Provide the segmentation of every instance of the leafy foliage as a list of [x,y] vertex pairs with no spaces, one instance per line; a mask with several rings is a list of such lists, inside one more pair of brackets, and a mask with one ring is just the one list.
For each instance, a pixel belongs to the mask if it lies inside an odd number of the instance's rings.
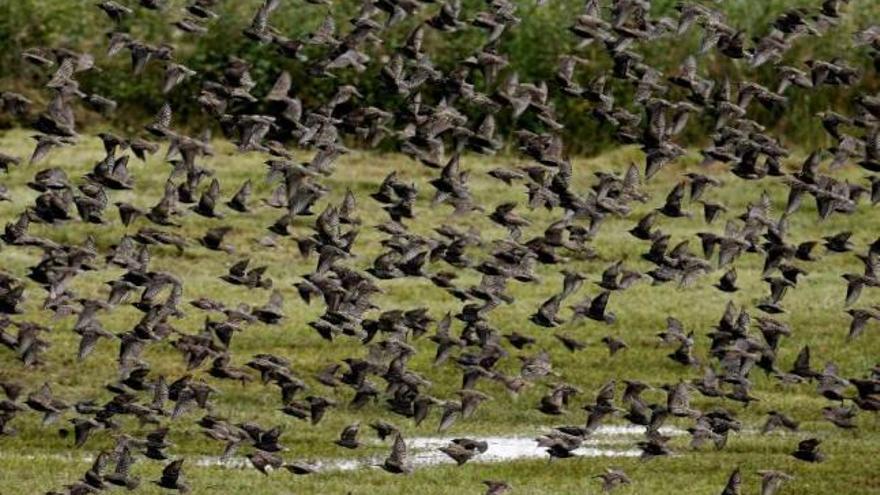
[[[122,129],[137,127],[163,103],[157,71],[149,71],[141,77],[131,77],[125,54],[107,61],[105,38],[94,33],[111,31],[113,24],[92,2],[76,0],[18,0],[2,2],[0,20],[0,88],[28,91],[38,74],[18,56],[25,47],[58,46],[91,51],[97,56],[102,72],[83,76],[84,86],[121,103],[113,124]],[[332,91],[340,81],[311,77],[302,62],[286,59],[270,47],[258,46],[241,35],[261,2],[257,0],[222,0],[217,10],[223,15],[210,23],[209,33],[199,37],[182,33],[172,25],[184,0],[171,0],[163,14],[139,9],[120,28],[138,39],[157,44],[170,40],[177,47],[175,58],[200,73],[172,96],[181,121],[196,127],[204,124],[194,97],[203,79],[215,77],[229,57],[234,56],[250,61],[259,92],[267,91],[281,70],[290,70],[297,93],[307,105]],[[852,0],[838,26],[819,40],[807,37],[797,40],[783,62],[832,57],[849,52],[848,62],[864,72],[860,84],[851,88],[821,88],[817,91],[790,90],[787,108],[759,116],[762,122],[783,132],[787,139],[797,142],[825,139],[814,114],[832,106],[845,109],[857,92],[880,90],[880,81],[865,50],[851,50],[851,33],[880,17],[880,1]],[[540,7],[531,0],[521,0],[518,14],[522,22],[503,36],[498,49],[511,60],[505,73],[518,72],[521,81],[552,81],[559,55],[576,50],[590,62],[583,80],[589,80],[611,64],[602,47],[594,45],[576,49],[577,39],[568,29],[584,3],[577,0],[553,0]],[[342,76],[356,81],[370,104],[384,107],[391,95],[377,76],[385,56],[401,44],[414,27],[436,11],[436,7],[427,3],[422,13],[393,26],[382,45],[371,49],[372,64],[366,73]],[[594,153],[613,145],[610,135],[589,118],[589,104],[582,100],[557,98],[554,103],[564,124],[571,152]],[[729,23],[754,37],[766,34],[773,19],[787,9],[816,5],[809,0],[769,0],[757,2],[740,0],[712,5],[726,13]],[[424,43],[440,68],[447,70],[480,47],[485,36],[471,27],[452,33],[440,33],[429,29]],[[286,37],[299,38],[317,27],[328,12],[324,7],[284,0],[272,20]],[[641,50],[647,62],[662,69],[676,68],[699,42],[697,29],[682,37],[670,37]],[[720,55],[709,54],[701,60],[712,77],[752,75],[747,64],[733,62]],[[333,4],[332,13],[340,30],[349,30],[348,19],[358,12],[357,2]],[[676,0],[656,0],[652,3],[656,15],[675,15]],[[482,1],[464,0],[462,18],[468,20],[484,6]],[[706,133],[706,127],[693,126],[686,137],[695,145]],[[757,81],[771,85],[771,67],[758,68]],[[317,57],[320,49],[309,46],[306,53]],[[40,101],[40,94],[29,95]]]

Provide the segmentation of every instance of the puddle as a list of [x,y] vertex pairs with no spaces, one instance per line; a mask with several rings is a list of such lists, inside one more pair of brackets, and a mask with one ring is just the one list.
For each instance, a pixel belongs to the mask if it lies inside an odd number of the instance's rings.
[[[548,455],[545,448],[539,447],[535,439],[549,429],[530,436],[498,436],[462,435],[438,437],[415,437],[407,439],[411,463],[416,467],[443,464],[454,464],[453,460],[438,450],[455,438],[468,437],[487,442],[487,451],[474,457],[469,463],[488,463],[532,459],[547,459]],[[577,457],[637,457],[641,454],[640,450],[633,448],[637,437],[644,434],[644,428],[632,426],[601,426],[574,452]],[[384,461],[384,455],[355,459],[322,459],[306,462],[318,471],[349,471],[374,467]],[[224,459],[216,457],[204,457],[196,460],[195,465],[236,469],[251,467],[249,461],[243,457]],[[685,434],[684,430],[664,427],[660,430],[664,435],[675,436]],[[376,440],[371,440],[373,446],[385,445],[390,447],[390,442],[380,443]]]
[[[484,441],[489,445],[487,451],[474,457],[469,463],[490,463],[532,459],[548,459],[546,448],[539,447],[535,439],[548,430],[529,436],[496,436],[462,435],[438,437],[416,437],[407,439],[411,461],[415,468],[443,464],[454,464],[453,460],[438,450],[455,438],[468,437]],[[641,451],[634,448],[636,438],[644,433],[644,427],[626,426],[601,426],[574,452],[577,457],[638,457]],[[339,471],[349,471],[374,467],[384,461],[384,454],[378,456],[347,459],[320,459],[306,462],[318,471],[328,472]],[[242,456],[225,459],[215,456],[189,456],[187,464],[204,467],[221,467],[229,469],[242,469],[251,468],[250,460]],[[19,455],[6,452],[0,454],[0,458],[10,458],[30,460],[47,459],[87,463],[94,459],[90,455],[76,456],[71,454]],[[684,434],[683,430],[676,428],[660,428],[664,435],[676,436]],[[371,445],[377,446],[384,445],[390,447],[390,440],[383,443],[370,438]]]
[[[591,436],[584,440],[583,445],[573,452],[578,456],[587,457],[636,457],[641,454],[640,450],[633,448],[635,437],[644,434],[644,427],[624,426],[601,426]],[[477,435],[470,437],[488,443],[487,451],[473,458],[470,462],[501,462],[526,459],[549,458],[546,449],[538,446],[535,440],[541,433],[530,436],[499,436],[485,437]],[[467,435],[444,437],[418,437],[407,440],[414,466],[447,463],[455,462],[437,449],[445,446],[454,438],[462,437]],[[661,433],[673,436],[684,434],[684,431],[676,428],[661,428]]]

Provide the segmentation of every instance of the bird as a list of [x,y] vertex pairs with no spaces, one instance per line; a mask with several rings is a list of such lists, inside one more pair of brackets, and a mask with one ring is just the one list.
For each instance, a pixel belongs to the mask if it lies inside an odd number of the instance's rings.
[[722,492],[723,495],[736,495],[741,493],[742,475],[740,469],[736,468],[729,477],[725,487]]
[[181,476],[181,472],[184,459],[178,459],[169,463],[163,468],[162,475],[159,481],[154,483],[165,489],[176,490],[182,493],[188,493],[190,490],[190,486],[184,482]]
[[513,489],[511,485],[507,482],[498,480],[484,480],[482,483],[487,487],[485,495],[503,495],[509,493]]
[[390,453],[381,466],[386,471],[393,474],[411,474],[413,470],[412,465],[409,460],[407,451],[407,447],[402,435],[399,432],[395,437]]
[[561,294],[557,294],[552,296],[542,304],[538,311],[531,316],[531,321],[537,325],[545,327],[555,327],[565,322],[558,314],[563,299]]
[[[466,463],[481,452],[478,447],[471,443],[455,439],[447,445],[438,449],[456,462],[456,464],[460,466]],[[484,443],[482,452],[485,452],[485,445]]]
[[612,336],[604,336],[601,340],[602,343],[605,344],[609,351],[609,355],[613,356],[621,350],[630,348],[623,340]]
[[604,493],[609,493],[620,486],[632,484],[632,481],[629,477],[623,470],[615,468],[607,468],[604,473],[594,476],[594,478],[600,479],[602,483],[602,489]]
[[263,474],[266,475],[273,471],[281,468],[283,464],[282,458],[276,454],[271,453],[260,450],[254,452],[247,455],[250,462],[253,466],[255,468]]
[[293,474],[298,475],[305,475],[312,474],[318,470],[315,467],[305,463],[301,462],[289,462],[291,463],[286,463],[282,466]]
[[880,313],[872,309],[847,309],[846,312],[852,319],[849,327],[849,331],[847,336],[847,340],[850,341],[859,337],[864,331],[866,327],[871,320],[876,320],[880,319]]
[[818,463],[825,461],[825,454],[818,450],[821,440],[814,438],[809,438],[799,442],[795,451],[791,455],[797,459],[802,461]]
[[335,443],[340,446],[350,449],[354,449],[360,446],[360,443],[357,438],[360,426],[358,422],[348,426],[342,431],[339,439]]
[[74,418],[69,421],[74,425],[74,446],[78,448],[84,445],[93,431],[101,428],[101,424],[90,418],[86,419]]
[[148,458],[156,460],[163,460],[167,459],[167,455],[162,451],[165,449],[172,446],[169,442],[166,441],[166,436],[170,430],[166,427],[161,427],[147,434],[146,439],[146,450],[143,454]]
[[723,292],[737,292],[739,289],[736,284],[737,278],[737,273],[735,267],[733,267],[726,271],[717,284],[714,285]]
[[616,315],[612,312],[606,311],[606,307],[610,296],[610,291],[606,290],[592,299],[587,297],[582,301],[571,307],[574,313],[574,319],[584,317],[608,324],[613,324],[616,320]]
[[586,348],[587,344],[583,342],[566,335],[560,334],[553,334],[563,345],[567,349],[571,352],[574,352]]
[[199,240],[202,245],[209,249],[217,251],[223,251],[229,253],[233,252],[234,248],[224,243],[224,239],[233,229],[229,226],[220,226],[208,230]]
[[782,413],[775,411],[769,411],[767,414],[767,419],[761,431],[762,434],[766,434],[779,428],[784,428],[790,431],[797,431],[799,427],[799,423]]
[[251,180],[246,180],[231,199],[225,203],[227,206],[236,211],[243,213],[248,213],[250,209],[248,202],[251,195],[253,186]]
[[399,430],[394,425],[381,421],[370,423],[370,427],[375,431],[379,439],[383,441],[394,433],[395,433]]
[[663,437],[656,434],[654,434],[649,436],[646,440],[637,442],[637,444],[641,451],[641,458],[647,460],[656,457],[670,455],[672,451],[665,445],[669,437]]
[[276,324],[285,317],[282,306],[283,304],[283,294],[275,289],[270,295],[268,302],[262,306],[254,309],[253,314],[256,318],[268,324]]
[[774,470],[759,470],[758,473],[762,476],[761,489],[761,495],[773,495],[779,491],[782,485],[789,481],[794,480],[793,476],[783,472]]
[[66,402],[54,396],[53,392],[48,382],[45,382],[40,389],[29,394],[24,403],[30,408],[38,412],[43,413],[43,424],[50,424],[56,421],[64,411],[70,407]]
[[531,224],[529,221],[513,211],[518,205],[514,202],[509,202],[498,205],[490,216],[490,220],[507,229],[512,239],[517,240],[521,235],[521,229]]
[[5,172],[9,173],[9,167],[12,166],[18,165],[22,162],[20,158],[3,153],[0,153],[0,168]]
[[104,476],[104,480],[114,485],[124,487],[129,490],[133,490],[140,486],[140,478],[129,473],[131,467],[135,461],[130,449],[123,441],[118,453],[115,468],[113,472]]
[[[814,418],[866,435],[872,425],[858,415],[880,409],[880,370],[862,366],[880,310],[869,299],[880,284],[880,240],[870,233],[870,209],[880,202],[880,99],[869,91],[880,62],[880,26],[847,32],[860,12],[834,0],[784,10],[753,26],[739,26],[722,5],[682,1],[660,12],[642,0],[587,1],[578,13],[499,0],[471,9],[459,2],[367,1],[349,13],[325,0],[306,0],[316,23],[290,30],[290,6],[279,0],[256,1],[239,27],[236,9],[216,0],[97,0],[75,30],[53,36],[54,22],[40,27],[46,45],[1,53],[10,68],[0,98],[3,125],[33,128],[5,133],[0,154],[4,271],[0,271],[0,353],[5,353],[0,410],[0,436],[19,435],[22,445],[36,442],[57,421],[64,451],[116,440],[112,449],[97,451],[90,470],[54,493],[95,493],[112,485],[136,490],[141,457],[164,464],[158,487],[182,492],[207,490],[203,477],[182,479],[183,458],[171,454],[222,446],[222,461],[235,464],[238,449],[264,476],[282,467],[296,476],[322,471],[317,463],[285,460],[290,431],[253,408],[277,411],[310,425],[310,442],[362,450],[377,441],[359,437],[363,418],[392,451],[377,467],[398,475],[446,456],[460,466],[487,454],[491,441],[444,437],[432,453],[418,453],[422,440],[403,435],[426,424],[480,433],[487,423],[519,415],[565,416],[576,407],[587,412],[586,424],[548,426],[535,441],[554,464],[578,456],[602,433],[601,424],[618,415],[646,432],[636,442],[641,458],[714,456],[699,449],[708,442],[723,450],[732,432],[786,432],[759,440],[772,448]],[[838,353],[812,334],[823,318],[849,327]],[[791,455],[800,461],[822,462],[819,438],[802,438]],[[747,475],[743,466],[726,466],[725,494],[739,494]],[[606,492],[634,482],[618,468],[596,474]],[[791,476],[762,468],[762,494],[775,493]],[[688,433],[691,450],[677,451],[664,426],[671,421]],[[585,162],[578,155],[608,146],[634,151]],[[604,346],[615,363],[587,367],[595,342]],[[603,375],[595,401],[576,403],[586,382]],[[133,77],[118,78],[111,58],[125,52]],[[11,11],[11,36],[27,27],[27,8]],[[802,140],[792,130],[812,122],[826,137]],[[512,492],[511,482],[486,480],[487,494]],[[699,326],[717,310],[724,314],[703,339]],[[190,442],[194,423],[209,443]],[[854,50],[840,50],[840,36],[850,36]],[[752,411],[737,418],[728,400]],[[528,58],[537,46],[549,65]],[[233,405],[236,421],[216,416]],[[590,332],[597,322],[621,331]],[[671,67],[657,53],[681,56]],[[552,475],[545,490],[561,491]],[[321,423],[343,430],[334,438]],[[818,287],[837,297],[814,297]],[[685,487],[696,474],[674,480]],[[828,428],[829,439],[848,434]]]
[[845,406],[827,406],[822,408],[822,411],[824,418],[839,428],[848,429],[852,429],[857,428],[855,421],[857,410],[855,406],[843,407]]

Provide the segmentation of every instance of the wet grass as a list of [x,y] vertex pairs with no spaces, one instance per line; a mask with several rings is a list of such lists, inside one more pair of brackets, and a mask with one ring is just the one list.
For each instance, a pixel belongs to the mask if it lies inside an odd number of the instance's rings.
[[[758,402],[745,409],[732,402],[693,399],[698,408],[725,406],[738,414],[750,431],[732,437],[724,451],[691,452],[684,436],[671,441],[677,456],[645,462],[626,458],[583,458],[550,463],[537,461],[424,468],[407,477],[394,477],[378,469],[294,478],[284,472],[265,477],[256,471],[187,465],[184,472],[197,492],[264,493],[479,493],[482,479],[507,479],[519,493],[595,493],[600,483],[590,478],[610,465],[623,467],[635,481],[620,493],[719,493],[729,472],[739,465],[746,477],[745,493],[757,492],[757,469],[781,469],[797,477],[781,493],[878,493],[880,422],[875,415],[861,414],[856,432],[841,431],[822,419],[821,409],[826,403],[811,384],[784,386],[756,370],[752,375]],[[612,327],[588,321],[564,324],[558,331],[588,342],[588,348],[572,354],[565,350],[547,329],[538,328],[527,319],[547,297],[561,288],[560,267],[538,266],[539,284],[510,284],[516,302],[491,312],[490,322],[503,333],[517,331],[536,337],[538,344],[503,360],[498,369],[508,373],[519,370],[516,356],[548,349],[560,378],[584,390],[566,416],[548,417],[534,409],[547,387],[541,382],[514,399],[486,380],[478,388],[494,396],[471,419],[457,422],[450,435],[533,435],[553,425],[581,423],[585,416],[579,409],[608,379],[640,379],[656,385],[697,377],[700,371],[680,366],[665,356],[674,349],[658,346],[655,334],[664,328],[666,316],[674,316],[697,334],[697,355],[706,362],[707,337],[729,300],[750,307],[768,291],[760,279],[762,257],[748,253],[736,262],[742,289],[731,297],[710,287],[722,273],[718,270],[689,288],[653,287],[646,281],[611,297],[609,308],[619,319]],[[291,285],[314,268],[315,259],[302,259],[292,239],[279,239],[277,249],[262,248],[258,243],[281,212],[255,202],[255,213],[245,216],[224,208],[224,220],[208,220],[191,213],[182,219],[181,233],[192,240],[218,224],[234,227],[227,240],[237,252],[230,255],[209,251],[192,241],[182,254],[167,248],[153,249],[153,269],[173,271],[185,281],[185,301],[204,295],[230,304],[264,304],[270,292],[234,287],[218,279],[232,263],[246,256],[269,266],[268,274],[284,295],[287,318],[278,326],[253,325],[234,337],[233,364],[240,367],[257,352],[286,356],[315,393],[346,404],[353,392],[321,386],[312,376],[327,364],[365,353],[356,341],[342,338],[328,344],[306,325],[324,310],[321,304],[305,305]],[[880,357],[880,332],[874,322],[857,342],[845,343],[849,319],[843,310],[845,285],[839,274],[862,269],[855,256],[827,253],[820,247],[821,262],[803,265],[810,274],[784,300],[793,337],[783,340],[777,360],[787,371],[802,345],[811,345],[815,367],[833,360],[845,377],[862,376]],[[314,427],[280,414],[278,388],[253,383],[245,387],[212,379],[199,370],[219,391],[212,414],[284,427],[285,460],[383,455],[388,445],[370,444],[352,453],[331,443],[341,429],[357,418],[365,423],[379,418],[396,423],[407,437],[433,435],[440,414],[436,410],[419,429],[374,402],[355,414],[343,406],[330,411],[324,421]],[[331,193],[315,208],[320,212],[328,202],[338,203],[348,187],[359,195],[358,213],[364,223],[349,264],[365,269],[379,253],[382,234],[372,227],[388,218],[368,195],[391,169],[420,187],[412,231],[427,236],[440,223],[477,227],[485,239],[504,239],[506,232],[478,214],[455,218],[447,206],[431,207],[428,180],[437,174],[400,156],[353,153],[338,160],[336,174],[324,181]],[[48,378],[61,398],[70,401],[92,398],[101,403],[112,397],[102,386],[116,379],[117,342],[102,341],[90,358],[78,363],[74,354],[78,337],[71,330],[73,319],[50,321],[38,308],[46,292],[29,282],[25,317],[52,327],[44,368],[26,371],[11,351],[0,350],[2,375],[35,388]],[[35,414],[25,413],[12,422],[19,434],[0,439],[0,455],[4,468],[0,492],[33,493],[59,487],[81,475],[88,463],[81,459],[113,444],[112,433],[100,430],[81,450],[71,448],[72,440],[55,434],[60,424],[42,428]],[[618,259],[641,271],[651,267],[638,257],[648,246],[625,233],[639,217],[659,204],[685,168],[694,165],[697,157],[690,157],[661,174],[647,186],[654,198],[624,219],[609,219],[593,243],[597,259],[571,261],[570,266],[591,277],[574,299],[600,292],[594,284],[604,267]],[[37,194],[24,185],[38,168],[61,166],[76,184],[103,154],[98,140],[83,138],[78,146],[52,153],[44,164],[14,168],[0,182],[9,188],[13,203],[0,203],[0,224],[12,220]],[[522,239],[538,235],[555,216],[543,210],[527,211],[524,187],[510,187],[485,175],[491,168],[527,163],[511,157],[465,157],[461,166],[471,172],[472,194],[488,211],[504,201],[515,200],[532,223]],[[880,225],[876,212],[863,203],[856,214],[818,222],[811,201],[791,220],[791,242],[795,243],[846,230],[855,231],[853,240],[860,252],[877,237]],[[380,281],[384,293],[374,300],[385,310],[428,307],[434,319],[460,308],[460,303],[425,280]],[[268,196],[261,156],[236,154],[228,144],[216,143],[216,156],[205,162],[218,176],[226,199],[249,177],[255,182],[255,199]],[[720,169],[713,171],[727,186],[708,192],[706,198],[728,205],[727,219],[738,215],[766,189],[772,196],[776,213],[785,205],[784,187],[777,179],[747,184]],[[59,226],[33,225],[33,232],[60,242],[80,243],[90,234],[102,250],[148,223],[142,220],[125,230],[113,210],[107,212],[108,225],[96,226],[75,222]],[[133,192],[112,193],[111,201],[129,201],[143,208],[156,203],[169,168],[156,156],[144,164],[131,162],[137,185]],[[410,367],[432,380],[431,395],[450,399],[460,384],[460,371],[454,366],[431,367],[435,345],[421,339]],[[172,424],[173,456],[220,455],[223,445],[208,441],[192,421],[201,413],[193,413]],[[643,160],[638,149],[622,148],[593,159],[575,161],[574,189],[585,192],[596,171],[622,171],[630,162]],[[724,218],[707,227],[696,204],[693,219],[660,219],[660,227],[672,236],[671,245],[690,237],[693,252],[700,252],[695,232],[723,230]],[[180,353],[166,341],[151,347],[145,355],[155,372],[175,379],[186,372]],[[1,269],[22,278],[40,258],[39,250],[2,246]],[[799,435],[755,435],[768,410],[780,410],[803,422]],[[71,287],[84,296],[105,298],[107,282],[123,272],[110,267],[77,277]],[[819,436],[829,460],[819,465],[806,464],[789,457],[798,439]],[[128,330],[141,316],[135,308],[121,307],[100,318],[106,329],[119,333]],[[15,131],[0,135],[0,151],[26,157],[33,146],[27,133]],[[185,317],[172,323],[182,332],[200,331],[205,315],[187,305]],[[622,338],[630,347],[611,358],[599,340],[607,334]],[[142,459],[133,470],[145,480],[157,479],[161,464]],[[309,236],[311,218],[296,223],[293,237]],[[867,289],[858,307],[879,303],[878,292]],[[125,419],[125,431],[140,435],[149,430]],[[459,286],[479,281],[472,270],[460,276]],[[852,181],[865,183],[861,173],[850,168],[843,173]],[[145,482],[142,493],[159,493],[160,489]],[[649,400],[664,401],[662,393],[648,392]],[[440,263],[429,266],[431,272],[449,268]],[[793,157],[789,166],[797,166],[801,157]],[[676,420],[670,423],[685,428],[688,423]]]

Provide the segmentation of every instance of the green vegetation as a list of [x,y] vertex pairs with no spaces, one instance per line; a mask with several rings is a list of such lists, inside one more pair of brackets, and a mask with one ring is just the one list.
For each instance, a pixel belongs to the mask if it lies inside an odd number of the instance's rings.
[[[88,0],[8,0],[0,4],[0,88],[20,90],[40,102],[46,97],[32,90],[38,72],[19,58],[22,49],[38,46],[62,46],[95,53],[102,71],[82,75],[82,87],[117,100],[121,107],[113,117],[116,128],[137,128],[158,110],[165,98],[159,93],[161,70],[151,70],[141,77],[131,77],[126,52],[109,61],[105,55],[106,39],[93,33],[112,30],[112,23]],[[200,73],[172,95],[176,121],[197,128],[204,124],[195,97],[203,80],[216,80],[230,56],[239,57],[253,64],[252,74],[258,86],[254,94],[265,94],[282,69],[292,73],[294,91],[309,109],[333,92],[338,84],[355,80],[367,103],[387,109],[389,92],[377,76],[382,64],[371,64],[365,74],[344,73],[341,80],[318,79],[308,74],[308,63],[282,58],[273,48],[256,45],[241,36],[261,1],[257,0],[222,0],[222,17],[211,22],[209,33],[200,37],[180,33],[171,25],[183,0],[171,0],[165,15],[140,9],[120,29],[152,45],[174,40],[176,59]],[[822,140],[824,135],[812,115],[832,107],[843,112],[855,95],[880,89],[880,81],[866,49],[852,49],[851,34],[880,17],[880,3],[873,0],[851,0],[839,25],[819,40],[809,37],[797,39],[781,63],[798,65],[809,58],[828,59],[845,54],[846,61],[863,72],[862,81],[850,88],[825,87],[819,90],[791,90],[786,108],[760,116],[759,121],[784,132],[785,139],[793,143]],[[539,8],[532,0],[522,0],[518,14],[522,22],[503,36],[498,50],[510,59],[502,76],[517,72],[522,82],[553,81],[559,55],[576,52],[577,38],[567,30],[582,7],[583,0],[554,0]],[[583,100],[553,96],[561,122],[566,124],[567,147],[571,153],[595,153],[613,146],[610,133],[589,117],[591,105]],[[755,38],[766,34],[773,19],[787,9],[816,4],[808,0],[736,0],[712,6],[726,13],[729,23]],[[427,32],[424,48],[435,57],[434,63],[445,72],[482,46],[484,35],[471,28],[454,33]],[[285,36],[296,39],[317,29],[328,10],[323,6],[284,1],[271,20]],[[637,50],[652,65],[670,74],[699,45],[698,29],[683,37],[670,37]],[[753,71],[746,62],[734,62],[719,54],[708,54],[699,61],[708,76],[718,81],[727,75],[736,81],[746,77],[774,88],[774,72],[769,65]],[[374,60],[392,52],[416,25],[437,10],[429,5],[419,15],[408,18],[383,34],[383,44],[367,51]],[[585,83],[610,67],[611,61],[602,48],[593,44],[577,52],[591,62],[579,79]],[[358,11],[354,2],[332,8],[340,32],[350,29],[348,20]],[[676,0],[653,1],[655,14],[674,16]],[[467,20],[485,7],[482,1],[464,0],[462,18]],[[706,126],[692,126],[685,137],[694,144],[704,141]],[[307,46],[304,53],[312,60],[319,58],[326,49]],[[80,117],[85,124],[99,122],[97,114]],[[490,93],[495,89],[478,80],[476,89]]]
[[[195,493],[422,493],[481,493],[481,479],[505,479],[517,487],[515,493],[540,494],[598,493],[599,482],[590,478],[610,465],[624,468],[635,482],[616,493],[718,493],[734,467],[743,469],[746,493],[758,492],[758,469],[778,469],[796,476],[780,493],[878,494],[880,427],[876,414],[861,413],[856,431],[841,431],[820,417],[827,402],[816,394],[815,384],[784,385],[756,370],[752,376],[759,401],[744,409],[736,403],[694,397],[694,406],[702,409],[724,404],[747,425],[742,433],[732,435],[725,450],[690,451],[687,435],[671,440],[676,456],[646,461],[630,458],[586,458],[432,467],[418,468],[413,475],[396,477],[377,469],[294,477],[283,470],[266,477],[254,471],[195,466],[197,456],[221,454],[222,444],[207,440],[193,423],[200,410],[173,424],[171,455],[191,458],[183,469]],[[171,269],[185,281],[184,302],[203,295],[230,304],[264,304],[270,292],[234,287],[218,279],[233,262],[246,256],[269,266],[267,273],[284,295],[286,317],[279,326],[252,325],[233,339],[233,364],[240,367],[255,353],[273,353],[287,357],[314,392],[342,403],[315,427],[280,414],[278,387],[210,380],[219,391],[212,414],[284,427],[285,460],[381,456],[390,448],[372,440],[355,452],[337,447],[331,442],[347,423],[381,418],[399,425],[406,437],[433,435],[440,414],[436,409],[419,429],[376,402],[355,413],[344,408],[352,393],[348,388],[328,389],[311,377],[327,364],[365,353],[359,342],[342,337],[329,344],[306,324],[322,312],[322,304],[305,305],[291,285],[314,268],[315,259],[303,259],[289,237],[270,250],[257,244],[280,213],[262,204],[246,216],[226,209],[223,221],[187,215],[178,231],[192,242],[183,252],[161,247],[152,249],[154,270]],[[495,383],[483,380],[478,387],[493,396],[470,420],[460,420],[447,434],[478,437],[493,434],[535,436],[553,425],[582,423],[585,416],[579,409],[609,379],[637,378],[658,385],[696,377],[700,373],[670,361],[655,335],[664,328],[666,316],[675,316],[697,335],[697,354],[705,362],[706,335],[721,316],[729,297],[709,287],[721,272],[702,277],[692,288],[657,290],[644,280],[629,290],[613,294],[608,308],[618,315],[617,323],[607,327],[586,319],[558,330],[589,343],[587,349],[569,354],[548,330],[532,325],[527,319],[550,294],[560,290],[562,277],[556,267],[539,265],[540,284],[512,284],[509,290],[517,302],[491,312],[490,322],[503,333],[518,331],[538,338],[537,344],[502,361],[501,371],[517,372],[518,356],[548,348],[561,379],[583,389],[566,416],[547,417],[534,408],[548,389],[539,383],[512,399]],[[793,336],[783,339],[777,358],[782,369],[788,370],[802,345],[811,345],[815,368],[834,361],[844,377],[862,376],[880,357],[880,335],[875,321],[858,341],[845,343],[849,318],[842,310],[846,285],[838,274],[861,269],[855,256],[821,252],[821,261],[805,267],[810,272],[784,302]],[[505,238],[505,231],[478,214],[455,218],[448,207],[431,207],[428,180],[436,174],[400,156],[355,152],[337,161],[336,173],[322,182],[331,189],[315,210],[340,201],[347,187],[359,193],[358,213],[364,222],[350,265],[365,269],[379,253],[381,235],[373,226],[388,218],[368,195],[392,169],[421,188],[410,230],[425,236],[443,222],[479,228],[484,239]],[[38,310],[45,292],[29,281],[25,316],[51,327],[45,368],[28,372],[10,351],[0,350],[0,376],[23,382],[30,391],[50,377],[57,395],[70,401],[94,398],[100,405],[112,396],[102,386],[115,380],[118,342],[103,341],[84,362],[76,362],[73,318],[47,322]],[[38,493],[76,480],[90,464],[80,458],[113,445],[112,433],[98,430],[83,449],[71,449],[72,439],[59,437],[56,425],[41,428],[37,414],[23,412],[12,424],[20,433],[0,439],[1,493]],[[591,278],[574,299],[599,293],[594,283],[605,266],[619,259],[637,270],[650,269],[639,256],[648,246],[625,233],[636,219],[656,205],[696,156],[663,170],[647,187],[655,200],[636,207],[628,220],[610,219],[592,244],[599,257],[569,264]],[[488,177],[487,171],[498,166],[519,164],[515,159],[464,157],[461,167],[471,172],[471,188],[477,203],[489,209],[506,200],[516,200],[533,225],[522,236],[527,240],[552,218],[545,210],[526,211],[521,190]],[[799,242],[850,229],[859,252],[877,236],[880,220],[868,207],[819,223],[811,201],[792,219],[790,242]],[[383,309],[428,307],[434,319],[460,308],[460,303],[422,278],[380,282],[385,293],[375,300]],[[215,172],[227,199],[246,178],[255,181],[255,199],[269,195],[262,156],[237,154],[230,144],[217,142],[215,156],[204,163]],[[61,226],[32,225],[32,232],[56,241],[79,244],[92,235],[101,251],[147,223],[142,220],[126,230],[110,210],[108,225],[87,225],[77,221]],[[707,194],[729,207],[729,218],[739,214],[767,188],[778,212],[786,196],[781,182],[746,183],[718,169],[712,172],[727,185]],[[155,156],[145,164],[132,163],[135,191],[113,193],[112,201],[129,201],[143,208],[157,203],[169,167]],[[432,368],[434,345],[422,339],[409,366],[432,380],[431,395],[448,399],[460,385],[460,370],[452,364]],[[53,152],[41,167],[61,166],[75,184],[104,155],[98,140],[85,138],[75,147]],[[595,158],[574,160],[574,190],[585,191],[597,170],[621,172],[631,161],[642,162],[641,151],[622,148]],[[13,220],[37,195],[25,185],[39,167],[21,165],[0,179],[14,201],[0,204],[0,224]],[[736,263],[742,289],[731,298],[739,305],[752,305],[767,292],[760,279],[762,256],[748,253]],[[145,357],[156,372],[177,378],[186,372],[180,353],[167,341],[150,347]],[[661,219],[662,229],[672,235],[671,245],[702,231],[721,231],[723,220],[706,227],[695,204],[693,219]],[[23,279],[41,255],[37,249],[2,247],[2,269]],[[78,276],[71,287],[84,297],[104,298],[108,289],[102,284],[123,272],[113,267]],[[757,432],[769,410],[780,410],[802,422],[800,434],[760,436]],[[234,227],[227,240],[237,249],[231,256],[207,250],[192,241],[218,224]],[[821,437],[827,462],[807,464],[789,456],[799,439]],[[128,330],[140,317],[135,308],[121,308],[99,316],[105,328],[118,333]],[[33,143],[24,131],[0,135],[0,151],[26,157]],[[144,480],[140,493],[162,493],[147,481],[157,479],[162,464],[141,459],[132,470]],[[184,304],[185,317],[172,323],[181,333],[201,330],[204,315]],[[608,334],[624,339],[631,347],[610,358],[599,340]],[[312,220],[299,219],[292,229],[295,238],[309,235]],[[141,435],[150,430],[125,419],[125,432]],[[853,182],[864,182],[861,173],[850,168],[843,173]],[[867,288],[861,304],[877,303],[877,295]],[[665,401],[662,390],[644,394],[653,401]],[[479,281],[470,270],[457,285]],[[685,429],[689,422],[674,420],[669,423]],[[788,166],[797,167],[802,157],[793,157]],[[446,267],[432,263],[431,272]]]

